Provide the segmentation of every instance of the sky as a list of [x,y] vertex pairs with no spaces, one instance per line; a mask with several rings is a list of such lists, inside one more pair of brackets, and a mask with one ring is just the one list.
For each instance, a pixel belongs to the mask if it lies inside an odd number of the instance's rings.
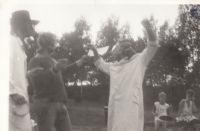
[[142,4],[134,5],[114,5],[106,4],[102,5],[96,4],[92,5],[78,4],[60,4],[54,5],[56,4],[50,5],[32,5],[28,4],[18,5],[14,4],[10,6],[10,11],[9,16],[11,16],[11,13],[17,10],[29,10],[31,17],[31,19],[40,20],[40,23],[36,27],[36,31],[40,32],[45,31],[49,31],[56,34],[59,37],[61,37],[63,33],[73,31],[74,29],[74,25],[75,21],[83,16],[86,20],[91,26],[91,30],[90,32],[92,36],[92,41],[95,42],[97,33],[100,29],[101,24],[106,21],[106,19],[112,15],[112,14],[119,18],[119,27],[128,23],[131,28],[131,34],[135,40],[139,36],[144,36],[142,31],[143,27],[140,23],[144,18],[149,18],[152,14],[158,22],[158,26],[162,25],[166,20],[169,21],[170,25],[173,25],[178,14],[178,4],[160,5],[151,5],[145,4],[147,5]]

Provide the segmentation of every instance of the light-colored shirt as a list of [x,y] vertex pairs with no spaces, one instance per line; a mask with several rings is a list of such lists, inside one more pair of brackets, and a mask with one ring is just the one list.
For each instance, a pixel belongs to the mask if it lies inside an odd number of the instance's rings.
[[170,106],[166,103],[162,105],[162,104],[159,103],[161,102],[155,102],[154,104],[156,108],[156,113],[158,113],[158,116],[155,117],[155,120],[160,120],[159,117],[162,116],[167,116],[167,110],[169,107]]
[[197,119],[194,115],[193,117],[192,108],[192,101],[190,101],[190,105],[189,108],[186,102],[186,100],[184,100],[184,105],[182,113],[180,115],[177,119],[179,121],[187,121],[188,122],[194,120],[192,119]]
[[142,84],[145,71],[147,66],[153,57],[157,50],[158,46],[159,46],[158,41],[149,41],[147,44],[146,50],[145,48],[142,53],[140,53],[136,54],[129,59],[125,58],[118,62],[111,63],[107,63],[101,58],[96,61],[95,64],[100,70],[109,75],[110,75],[110,92],[108,110],[108,131],[143,131],[144,116],[143,101],[143,97]]
[[10,94],[14,94],[16,93],[21,95],[24,96],[28,103],[28,98],[27,89],[28,85],[26,77],[27,66],[26,59],[27,58],[25,53],[22,47],[23,45],[23,44],[19,37],[15,36],[10,36],[10,68],[9,73],[10,71],[9,80],[9,88]]

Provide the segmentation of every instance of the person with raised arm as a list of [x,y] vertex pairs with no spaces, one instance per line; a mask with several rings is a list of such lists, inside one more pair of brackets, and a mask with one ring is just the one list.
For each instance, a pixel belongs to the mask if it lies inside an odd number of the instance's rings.
[[94,58],[96,67],[102,71],[110,76],[110,90],[108,110],[108,131],[143,131],[144,119],[143,93],[142,85],[145,72],[146,68],[156,52],[159,46],[156,36],[154,32],[151,27],[150,21],[146,19],[141,22],[142,26],[143,25],[147,32],[149,40],[147,43],[147,47],[140,53],[138,53],[133,49],[129,40],[124,40],[118,41],[115,48],[111,54],[117,61],[113,63],[108,63],[103,60],[98,53],[96,49],[91,43],[86,46],[94,52]]

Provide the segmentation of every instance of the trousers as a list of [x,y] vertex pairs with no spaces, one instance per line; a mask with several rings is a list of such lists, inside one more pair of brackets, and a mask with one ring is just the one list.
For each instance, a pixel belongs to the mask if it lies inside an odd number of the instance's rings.
[[61,102],[52,102],[48,99],[35,99],[33,104],[34,110],[36,116],[36,120],[38,127],[38,131],[72,131],[71,123],[70,120],[68,112],[66,106]]

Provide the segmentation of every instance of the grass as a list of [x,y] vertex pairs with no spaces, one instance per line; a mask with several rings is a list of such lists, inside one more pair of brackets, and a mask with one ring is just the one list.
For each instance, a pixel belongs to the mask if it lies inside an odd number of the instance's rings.
[[76,131],[102,131],[106,128],[105,123],[104,109],[104,105],[102,103],[94,102],[83,101],[79,103],[78,101],[78,103],[73,100],[69,100],[68,104],[67,105],[68,110],[70,117],[73,128]]
[[[87,101],[83,100],[82,102],[76,102],[73,100],[69,100],[67,104],[68,111],[70,116],[72,126],[74,131],[105,131],[106,128],[105,123],[104,104],[99,102],[91,101]],[[151,112],[151,110],[145,110],[145,121],[152,121],[153,123],[154,118]],[[154,127],[148,127],[146,128],[147,130],[145,131],[154,131]],[[173,112],[172,112],[171,116],[174,117],[176,117],[177,113],[177,111]],[[194,115],[198,118],[200,118],[200,113],[196,114],[198,115]],[[177,131],[177,129],[173,128],[173,131]]]

